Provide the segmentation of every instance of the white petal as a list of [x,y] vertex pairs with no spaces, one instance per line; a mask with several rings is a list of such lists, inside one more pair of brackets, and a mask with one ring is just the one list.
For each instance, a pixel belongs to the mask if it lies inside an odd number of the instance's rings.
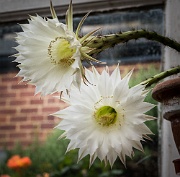
[[100,81],[102,81],[98,83],[98,87],[101,92],[101,96],[104,97],[112,96],[114,90],[114,86],[112,84],[112,80],[110,78],[108,73],[104,70],[99,78]]
[[126,96],[128,95],[129,89],[129,85],[128,85],[130,78],[132,74],[132,71],[131,71],[119,82],[114,91],[114,95],[116,95],[116,97],[114,97],[114,102],[118,101],[119,100],[123,101],[126,100]]
[[111,169],[117,157],[117,153],[115,152],[113,148],[112,147],[109,151],[108,155],[107,153],[107,158],[110,164],[111,167]]
[[143,152],[144,152],[142,145],[140,142],[141,141],[133,141],[133,147]]
[[112,84],[115,88],[121,79],[120,71],[119,66],[118,64],[117,66],[113,72],[112,73],[110,77],[111,77],[112,83]]
[[97,154],[95,152],[94,154],[90,156],[90,163],[89,167],[92,165],[95,160],[97,156]]
[[87,155],[88,155],[87,147],[85,145],[83,148],[82,146],[79,150],[78,155],[78,162]]

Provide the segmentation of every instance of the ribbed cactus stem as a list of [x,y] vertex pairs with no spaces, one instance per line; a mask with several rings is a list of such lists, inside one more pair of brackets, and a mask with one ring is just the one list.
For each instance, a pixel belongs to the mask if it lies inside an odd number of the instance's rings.
[[179,66],[172,68],[166,71],[160,72],[162,73],[157,74],[154,76],[140,83],[140,84],[145,85],[147,86],[145,87],[148,87],[152,85],[153,84],[154,84],[167,77],[175,74],[180,73],[180,66]]
[[146,30],[136,30],[132,31],[129,31],[121,33],[107,35],[97,36],[92,36],[85,41],[84,44],[85,45],[91,48],[94,48],[94,50],[89,53],[90,55],[101,52],[102,51],[108,48],[110,48],[116,45],[116,44],[128,42],[130,40],[134,39],[145,38],[149,40],[156,41],[164,45],[174,49],[180,52],[180,43],[176,42],[176,41],[158,34],[155,32],[150,32]]

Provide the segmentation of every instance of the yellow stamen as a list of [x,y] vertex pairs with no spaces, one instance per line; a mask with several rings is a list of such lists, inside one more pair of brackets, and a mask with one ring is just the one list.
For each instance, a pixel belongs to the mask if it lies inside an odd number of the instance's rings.
[[63,66],[65,67],[73,65],[71,64],[76,60],[72,58],[73,54],[74,54],[76,49],[70,47],[70,42],[65,39],[61,37],[58,37],[56,38],[50,42],[50,44],[48,48],[48,54],[51,60],[51,64],[52,63],[56,65],[58,65],[58,64]]
[[109,106],[104,106],[102,107],[101,107],[96,111],[94,115],[95,119],[99,125],[104,126],[109,126],[115,123],[117,118],[117,113],[115,109]]

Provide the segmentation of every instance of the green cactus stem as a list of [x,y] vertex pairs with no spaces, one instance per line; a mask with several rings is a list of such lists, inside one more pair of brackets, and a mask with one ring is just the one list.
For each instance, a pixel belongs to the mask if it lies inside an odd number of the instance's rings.
[[129,31],[121,33],[107,35],[99,36],[92,36],[87,39],[83,44],[91,48],[95,48],[89,54],[89,55],[96,54],[108,48],[110,48],[120,43],[125,43],[133,39],[145,38],[149,40],[156,41],[164,45],[174,49],[180,52],[180,43],[176,42],[176,41],[158,34],[155,32],[150,32],[146,30],[132,30],[134,31]]
[[180,73],[180,66],[178,66],[173,68],[172,68],[166,71],[160,72],[162,73],[157,74],[154,76],[140,83],[140,84],[145,85],[146,85],[146,87],[152,86],[151,85],[156,83],[165,78],[174,74]]
[[[179,43],[174,40],[167,37],[165,37],[156,33],[157,32],[150,32],[146,30],[136,30],[132,31],[129,31],[121,33],[99,36],[92,36],[87,39],[83,44],[85,46],[89,47],[93,49],[89,54],[90,55],[96,54],[99,53],[108,48],[110,48],[116,45],[121,43],[125,43],[133,39],[145,38],[149,40],[156,41],[164,45],[174,49],[179,52],[180,52],[180,43]],[[180,66],[178,66],[165,71],[164,71],[140,83],[147,86],[145,87],[148,87],[156,83],[165,78],[174,74],[180,73]]]

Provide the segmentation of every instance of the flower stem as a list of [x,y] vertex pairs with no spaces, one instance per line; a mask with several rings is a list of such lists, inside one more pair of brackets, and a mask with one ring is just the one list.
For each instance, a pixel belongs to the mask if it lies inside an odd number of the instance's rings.
[[156,33],[157,32],[150,32],[146,30],[136,30],[132,31],[122,32],[115,34],[100,36],[92,36],[88,38],[85,42],[86,46],[90,47],[91,48],[96,48],[88,54],[90,54],[90,55],[101,52],[102,51],[108,48],[115,46],[116,44],[128,42],[130,40],[134,39],[145,38],[149,40],[160,42],[162,44],[166,46],[168,46],[180,52],[180,43],[176,42],[176,41],[169,38]]
[[165,78],[174,74],[180,73],[180,66],[179,66],[172,68],[166,71],[160,72],[162,73],[157,74],[154,76],[140,83],[140,84],[145,85],[147,86],[145,87],[148,87],[155,83],[156,83],[161,80]]

